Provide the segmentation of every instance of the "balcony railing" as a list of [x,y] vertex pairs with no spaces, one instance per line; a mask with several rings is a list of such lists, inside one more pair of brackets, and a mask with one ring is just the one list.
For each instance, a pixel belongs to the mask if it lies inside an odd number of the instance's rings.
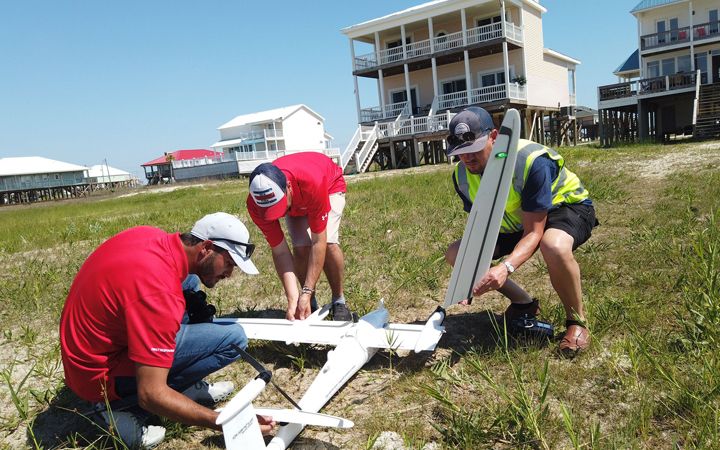
[[[686,43],[690,43],[691,33],[690,26],[657,33],[649,34],[641,37],[641,49],[644,50]],[[714,37],[720,36],[720,22],[716,21],[695,25],[692,28],[692,36],[694,41],[698,41]]]
[[[268,150],[266,151],[234,152],[230,154],[222,154],[215,157],[208,157],[185,160],[172,161],[173,168],[184,168],[202,166],[227,162],[258,160],[272,160],[288,154],[306,151],[309,150]],[[333,147],[324,149],[319,152],[331,157],[339,157],[341,153],[339,148]]]
[[716,37],[720,36],[720,21],[715,21],[702,24],[695,25],[693,26],[694,40],[701,40],[709,38]]
[[448,129],[448,125],[455,113],[446,112],[442,114],[434,116],[412,117],[404,118],[398,121],[382,123],[377,124],[377,137],[384,138],[413,135],[420,133],[429,133],[436,132]]
[[462,91],[449,94],[445,94],[438,97],[438,110],[442,110],[456,108],[466,106],[470,104],[479,104],[497,101],[509,98],[515,100],[527,100],[526,85],[519,85],[515,83],[509,83],[509,97],[504,84],[500,84],[470,90],[470,99],[468,102],[468,95],[467,91]]
[[355,70],[369,69],[374,67],[419,57],[432,55],[431,47],[435,53],[442,52],[505,37],[519,42],[523,41],[523,28],[510,22],[505,22],[504,27],[500,22],[469,29],[467,29],[464,36],[462,31],[432,38],[432,48],[430,39],[424,40],[363,55],[355,57],[354,66]]
[[371,122],[385,119],[398,117],[407,105],[407,100],[402,102],[394,103],[387,105],[383,108],[382,106],[376,106],[374,107],[361,109],[360,114],[360,118],[361,122]]
[[638,94],[638,80],[633,81],[602,86],[599,87],[599,100],[601,101],[632,97]]
[[[698,73],[679,73],[671,75],[649,78],[599,87],[599,100],[602,101],[633,97],[637,95],[641,96],[673,91],[673,90],[693,88],[696,86]],[[706,74],[700,74],[702,82]]]

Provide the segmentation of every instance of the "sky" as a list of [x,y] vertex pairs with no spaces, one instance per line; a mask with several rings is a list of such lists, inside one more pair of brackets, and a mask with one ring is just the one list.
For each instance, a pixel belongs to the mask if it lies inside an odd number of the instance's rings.
[[[357,126],[357,120],[349,41],[340,29],[423,3],[419,0],[364,0],[360,2],[333,0],[253,2],[246,0],[0,0],[0,157],[39,156],[84,165],[106,163],[144,178],[140,164],[177,149],[207,148],[219,139],[218,127],[238,115],[304,103],[324,117],[326,130],[335,137],[335,147],[345,148]],[[597,108],[597,86],[617,82],[612,72],[637,48],[635,19],[629,12],[639,0],[540,0],[548,12],[543,16],[544,46],[582,61],[577,71],[577,104]],[[378,105],[375,84],[360,82],[361,108]]]

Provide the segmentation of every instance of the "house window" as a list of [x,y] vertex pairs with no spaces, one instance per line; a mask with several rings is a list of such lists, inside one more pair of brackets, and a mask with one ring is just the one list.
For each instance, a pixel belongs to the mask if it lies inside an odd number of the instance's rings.
[[677,41],[678,37],[678,19],[676,18],[671,18],[670,20],[669,18],[670,30],[670,40],[673,41]]
[[[493,86],[503,84],[505,83],[505,71],[499,71],[499,72],[480,74],[480,87],[486,87]],[[512,75],[513,70],[511,70]]]
[[[394,104],[402,103],[407,101],[407,94],[405,90],[391,92],[391,97],[393,105]],[[417,97],[416,91],[415,87],[410,89],[411,99],[411,109],[413,114],[418,110]]]
[[706,74],[708,70],[707,57],[707,53],[696,53],[695,56],[695,66],[696,70],[700,70],[702,74],[706,75]]
[[656,30],[658,37],[658,43],[661,44],[665,43],[666,39],[665,37],[666,25],[665,20],[661,20],[656,22]]
[[480,27],[493,24],[496,23],[500,23],[501,21],[501,16],[499,15],[491,17],[487,18],[479,19],[477,21],[477,26]]
[[652,61],[647,63],[647,76],[648,78],[652,78],[660,76],[660,74],[659,61]]
[[662,75],[671,75],[675,73],[676,73],[675,68],[675,59],[673,58],[662,59]]
[[691,62],[690,55],[683,55],[685,56],[681,56],[677,57],[677,72],[680,73],[690,73],[691,71]]
[[714,10],[709,10],[709,33],[712,34],[718,33],[718,24],[719,26],[718,19],[718,9],[712,9]]
[[444,82],[442,84],[442,94],[449,94],[458,92],[462,92],[467,90],[467,85],[466,81],[463,77],[462,79],[458,79]]

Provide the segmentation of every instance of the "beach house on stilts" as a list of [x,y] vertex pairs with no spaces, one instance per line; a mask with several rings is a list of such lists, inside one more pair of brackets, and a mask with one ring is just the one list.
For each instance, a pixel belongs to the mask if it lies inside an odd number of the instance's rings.
[[[531,0],[437,0],[342,29],[343,33],[349,38],[359,127],[346,150],[340,153],[347,160],[346,172],[414,166],[445,161],[444,143],[448,122],[457,111],[469,106],[482,106],[492,114],[498,124],[507,108],[517,108],[522,114],[523,136],[544,143],[559,142],[577,134],[572,108],[575,104],[575,69],[580,61],[543,46],[542,15],[548,11],[539,2]],[[370,94],[377,92],[377,104],[361,105],[360,81],[371,83]]]
[[720,136],[720,25],[718,13],[720,5],[717,0],[642,0],[630,11],[637,19],[637,39],[639,48],[614,72],[619,78],[618,83],[598,87],[598,104],[600,127],[600,138],[603,145],[610,146],[620,142],[639,140],[665,141],[674,136],[682,135],[703,138]]

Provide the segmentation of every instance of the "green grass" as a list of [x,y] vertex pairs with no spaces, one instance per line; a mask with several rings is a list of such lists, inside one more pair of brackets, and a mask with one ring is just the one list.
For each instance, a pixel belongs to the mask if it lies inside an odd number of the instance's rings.
[[[584,296],[593,338],[591,351],[571,362],[557,357],[553,347],[508,341],[486,314],[502,312],[507,303],[497,293],[476,300],[470,308],[453,307],[446,321],[447,333],[434,355],[407,355],[381,351],[323,410],[350,418],[357,426],[350,431],[307,430],[303,436],[328,439],[343,448],[370,448],[382,431],[398,432],[408,447],[421,448],[432,441],[444,448],[717,448],[720,441],[720,232],[720,150],[705,150],[693,143],[669,146],[625,146],[612,150],[587,147],[561,150],[569,168],[579,175],[592,194],[601,224],[591,240],[575,253],[582,270]],[[219,210],[234,213],[250,224],[244,205],[247,188],[245,181],[227,181],[165,192],[0,209],[0,301],[0,400],[0,448],[104,448],[116,445],[78,414],[86,407],[64,388],[56,333],[60,313],[73,277],[89,253],[106,238],[132,225],[153,225],[171,231],[187,231],[201,215]],[[340,239],[346,258],[346,297],[359,314],[371,311],[383,297],[395,323],[423,322],[441,301],[451,272],[442,259],[447,244],[461,236],[466,216],[453,191],[449,165],[412,174],[397,172],[391,176],[351,177]],[[222,314],[284,316],[284,297],[267,248],[255,226],[250,225],[253,240],[260,243],[254,259],[262,274],[252,278],[239,273],[207,293]],[[327,348],[253,342],[250,348],[294,398],[299,399],[327,357]],[[542,258],[535,257],[513,277],[541,300],[543,316],[561,330],[565,316],[549,281]],[[216,432],[174,425],[163,448],[214,448],[222,445]],[[237,363],[216,376],[243,384],[252,377],[252,370]],[[642,169],[660,160],[673,162],[669,176],[642,176]],[[287,406],[280,396],[268,389],[261,398],[262,403]],[[324,277],[318,287],[318,301],[327,303],[330,293]]]

